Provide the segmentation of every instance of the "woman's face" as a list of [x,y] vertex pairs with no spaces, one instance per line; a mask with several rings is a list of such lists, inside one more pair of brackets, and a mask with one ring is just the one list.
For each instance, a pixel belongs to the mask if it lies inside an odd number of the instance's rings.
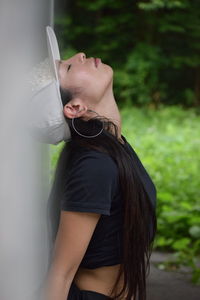
[[74,88],[80,90],[80,97],[88,102],[98,103],[104,95],[105,93],[111,86],[113,78],[113,72],[112,68],[108,65],[102,63],[100,59],[98,65],[95,64],[95,59],[92,57],[87,59],[84,53],[79,53],[66,60],[62,60],[59,62],[58,73],[60,85],[63,88]]

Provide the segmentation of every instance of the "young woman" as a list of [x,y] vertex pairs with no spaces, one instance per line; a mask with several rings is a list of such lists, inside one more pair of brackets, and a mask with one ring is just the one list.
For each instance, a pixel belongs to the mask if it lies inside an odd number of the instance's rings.
[[72,57],[59,63],[59,78],[63,107],[63,112],[71,132],[71,140],[65,143],[58,160],[51,194],[60,212],[58,223],[54,230],[55,241],[47,283],[47,300],[108,299],[146,300],[146,277],[149,271],[149,262],[156,231],[156,189],[152,181],[132,147],[121,133],[121,119],[118,107],[113,92],[113,69],[108,65],[103,63],[100,59],[86,58],[85,53],[78,53]]

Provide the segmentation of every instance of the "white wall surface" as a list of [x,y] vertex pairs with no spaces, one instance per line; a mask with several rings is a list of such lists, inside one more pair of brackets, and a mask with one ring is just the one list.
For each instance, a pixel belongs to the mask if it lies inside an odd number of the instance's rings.
[[46,210],[49,185],[48,178],[49,165],[48,146],[38,144],[27,136],[23,127],[23,114],[28,115],[28,111],[23,111],[23,103],[29,99],[25,84],[27,73],[33,66],[47,57],[46,35],[45,28],[48,24],[53,26],[53,0],[1,0],[0,5],[0,121],[0,300],[38,300],[37,291],[45,275],[47,267],[49,247]]

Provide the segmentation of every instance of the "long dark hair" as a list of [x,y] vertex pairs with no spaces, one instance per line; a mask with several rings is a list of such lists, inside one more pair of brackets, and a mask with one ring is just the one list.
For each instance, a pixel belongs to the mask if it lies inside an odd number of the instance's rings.
[[[136,300],[138,295],[138,300],[146,300],[146,277],[149,273],[150,265],[150,258],[153,247],[153,243],[157,228],[157,224],[155,211],[148,197],[141,181],[136,173],[136,167],[133,160],[125,147],[119,141],[117,137],[117,125],[107,118],[99,116],[86,121],[81,118],[76,118],[76,128],[79,128],[80,132],[86,135],[93,135],[92,131],[95,127],[95,133],[99,132],[102,125],[102,120],[104,123],[104,129],[102,133],[96,137],[92,138],[84,138],[76,133],[72,126],[71,119],[65,117],[71,132],[70,148],[66,141],[58,159],[54,180],[54,195],[57,195],[62,189],[62,182],[64,171],[66,172],[66,166],[68,162],[70,149],[73,154],[80,145],[91,149],[97,149],[98,151],[107,152],[113,158],[117,165],[119,170],[120,188],[122,192],[124,205],[123,208],[123,254],[122,261],[117,278],[110,295],[114,295],[112,299],[119,299],[125,295],[127,300]],[[61,95],[63,106],[73,99],[75,94],[72,90],[60,88]],[[119,293],[116,292],[121,275],[123,275],[124,281],[123,287]],[[152,231],[148,230],[152,221]]]

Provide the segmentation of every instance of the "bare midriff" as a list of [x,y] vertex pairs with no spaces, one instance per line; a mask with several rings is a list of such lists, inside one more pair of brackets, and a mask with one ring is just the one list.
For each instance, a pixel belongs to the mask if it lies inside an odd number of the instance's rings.
[[[116,264],[118,265],[109,266],[99,267],[95,269],[90,269],[79,267],[79,268],[75,275],[74,280],[75,283],[80,290],[94,291],[105,295],[110,296],[111,291],[117,278],[120,265],[121,264]],[[117,287],[117,291],[118,293],[121,289],[123,285],[123,275],[122,276]]]

